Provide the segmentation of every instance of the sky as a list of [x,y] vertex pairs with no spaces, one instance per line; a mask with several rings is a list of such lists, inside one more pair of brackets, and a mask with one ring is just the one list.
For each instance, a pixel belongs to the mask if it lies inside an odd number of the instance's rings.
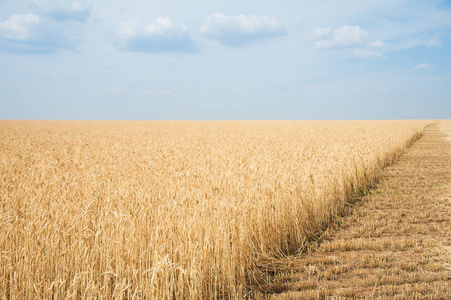
[[326,0],[190,0],[107,0],[85,1],[33,0],[0,0],[0,119],[113,120],[232,120],[413,119],[451,119],[451,1],[439,0],[344,0],[340,1]]

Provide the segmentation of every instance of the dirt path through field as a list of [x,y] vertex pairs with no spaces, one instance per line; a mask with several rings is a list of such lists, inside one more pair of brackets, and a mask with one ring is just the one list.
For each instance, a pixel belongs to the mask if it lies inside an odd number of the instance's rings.
[[392,166],[384,169],[379,186],[352,208],[353,212],[339,222],[338,228],[331,230],[326,234],[327,238],[310,253],[291,259],[287,272],[277,275],[263,290],[267,299],[451,299],[451,121],[440,121],[436,124],[427,128],[424,136],[418,141]]

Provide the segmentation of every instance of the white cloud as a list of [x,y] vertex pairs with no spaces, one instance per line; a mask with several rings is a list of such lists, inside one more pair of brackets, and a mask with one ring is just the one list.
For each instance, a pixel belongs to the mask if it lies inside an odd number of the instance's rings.
[[341,27],[335,30],[334,33],[334,37],[338,44],[345,45],[352,45],[359,44],[363,43],[364,39],[368,36],[368,32],[367,32],[363,30],[358,26],[341,26]]
[[170,95],[171,93],[172,95],[172,90],[168,89],[144,89],[142,93],[147,96],[153,98],[158,98]]
[[374,41],[368,44],[369,49],[370,48],[381,48],[385,46],[386,44],[385,42],[381,41]]
[[9,19],[4,22],[0,22],[0,35],[2,38],[16,40],[27,40],[31,39],[35,36],[36,32],[36,28],[43,22],[43,18],[37,15],[31,14],[25,15],[13,15],[9,17]]
[[387,58],[381,52],[373,50],[360,49],[356,49],[355,53],[359,56],[361,57],[370,58]]
[[195,50],[195,46],[186,27],[174,22],[168,17],[158,17],[155,21],[145,24],[136,20],[124,21],[120,23],[117,32],[119,39],[124,50],[143,52],[162,52],[166,51],[183,52],[191,52]]
[[308,39],[315,40],[327,39],[332,35],[333,31],[331,27],[323,27],[321,28],[315,28],[307,37]]
[[426,63],[422,63],[420,64],[415,66],[414,68],[418,69],[419,68],[424,68],[428,67],[428,64]]
[[107,92],[117,94],[115,93],[120,93],[126,90],[126,88],[122,86],[115,86],[107,90]]
[[439,38],[435,37],[433,39],[426,41],[423,42],[423,46],[424,45],[427,47],[440,47],[442,46],[442,42]]
[[25,15],[12,15],[5,21],[0,23],[0,50],[15,53],[52,53],[61,48],[71,48],[76,41],[71,41],[58,25],[51,22],[47,19],[35,14],[27,14]]
[[369,34],[367,31],[363,30],[358,26],[351,26],[345,25],[333,30],[329,27],[317,28],[310,33],[307,37],[308,38],[315,41],[315,49],[327,49],[337,47],[345,47],[354,46],[358,45],[363,44],[366,38]]
[[81,22],[85,22],[89,18],[90,14],[90,10],[86,7],[76,1],[72,2],[59,0],[60,1],[51,0],[53,1],[45,0],[36,1],[36,5],[39,11],[41,11],[43,15],[47,16],[58,21],[64,21],[71,20]]
[[221,13],[217,13],[208,17],[205,21],[200,30],[200,34],[208,38],[216,40],[223,44],[231,46],[240,46],[245,45],[260,39],[264,39],[279,36],[286,34],[286,24],[281,24],[276,18],[263,15],[248,15],[228,16]]

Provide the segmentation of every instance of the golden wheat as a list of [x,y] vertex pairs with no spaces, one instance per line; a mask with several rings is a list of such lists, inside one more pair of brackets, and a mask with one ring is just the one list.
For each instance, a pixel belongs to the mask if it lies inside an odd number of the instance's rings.
[[271,267],[271,259],[300,251],[307,241],[315,238],[341,209],[350,195],[365,192],[367,186],[373,184],[380,169],[392,161],[431,122],[425,121],[271,121],[190,122],[0,121],[0,291],[2,299],[62,298],[171,299],[236,299],[246,296],[252,285],[259,283]]

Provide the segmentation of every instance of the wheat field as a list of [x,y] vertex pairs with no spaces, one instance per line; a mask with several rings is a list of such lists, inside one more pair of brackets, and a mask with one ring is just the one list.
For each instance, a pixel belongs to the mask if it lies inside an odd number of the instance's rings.
[[272,259],[298,253],[310,241],[319,235],[333,218],[338,215],[351,195],[362,194],[374,184],[381,169],[392,161],[419,136],[430,120],[402,121],[221,121],[214,122],[144,121],[0,121],[0,298],[6,299],[236,299],[250,296],[253,288],[271,272]]

